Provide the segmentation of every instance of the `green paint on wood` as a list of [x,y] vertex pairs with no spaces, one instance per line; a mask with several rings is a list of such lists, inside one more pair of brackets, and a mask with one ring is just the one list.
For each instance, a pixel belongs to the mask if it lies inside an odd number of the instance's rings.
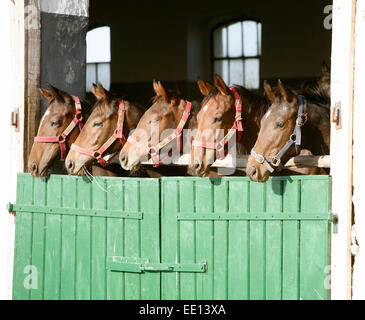
[[[118,178],[98,178],[97,184],[80,177],[52,176],[46,181],[33,178],[27,174],[19,174],[17,187],[16,226],[13,293],[14,299],[257,299],[329,299],[329,291],[325,286],[328,275],[329,255],[329,235],[332,216],[330,212],[330,178],[325,176],[274,177],[264,184],[252,183],[246,178],[239,177],[215,178],[195,178],[191,177],[152,179]],[[36,267],[38,277],[37,288],[27,272],[30,265]]]

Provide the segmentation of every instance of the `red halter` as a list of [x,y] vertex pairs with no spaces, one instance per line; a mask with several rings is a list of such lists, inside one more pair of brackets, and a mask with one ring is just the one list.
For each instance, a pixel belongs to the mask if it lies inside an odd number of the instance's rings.
[[172,141],[177,140],[178,148],[181,152],[181,137],[182,131],[190,115],[191,107],[191,102],[187,101],[186,106],[181,119],[175,131],[158,144],[152,147],[146,146],[140,143],[130,136],[127,141],[132,144],[145,151],[149,155],[151,156],[153,162],[155,167],[158,167],[170,154],[163,159],[160,160],[159,153],[160,150]]
[[115,152],[112,157],[106,160],[102,157],[107,150],[116,140],[120,140],[122,146],[126,143],[126,139],[123,134],[123,127],[125,115],[126,111],[124,101],[119,99],[118,119],[117,128],[113,134],[99,149],[95,151],[80,147],[74,144],[71,145],[71,149],[83,154],[90,156],[94,158],[104,167],[108,166],[120,151]]
[[34,138],[34,142],[43,143],[59,143],[60,147],[61,155],[61,160],[65,160],[67,148],[66,144],[66,140],[68,136],[78,124],[79,128],[80,132],[81,131],[83,127],[83,123],[82,108],[81,103],[79,98],[75,96],[72,96],[73,99],[75,103],[76,111],[75,117],[73,119],[66,129],[58,136],[53,136],[49,137],[43,136],[37,136]]
[[221,159],[225,159],[225,155],[224,148],[225,146],[237,130],[239,132],[238,139],[239,141],[241,138],[241,134],[239,134],[243,131],[242,122],[242,105],[241,100],[236,88],[233,87],[229,89],[234,93],[235,99],[235,105],[236,111],[234,124],[225,137],[217,143],[202,141],[194,140],[191,146],[204,148],[209,149],[217,150]]

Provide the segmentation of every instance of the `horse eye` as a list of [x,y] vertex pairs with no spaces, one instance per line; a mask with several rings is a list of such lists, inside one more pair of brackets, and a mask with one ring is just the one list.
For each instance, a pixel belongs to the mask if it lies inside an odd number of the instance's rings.
[[153,120],[149,121],[149,124],[154,124],[158,123],[158,120]]
[[102,126],[102,122],[94,122],[93,125],[93,127],[98,127]]
[[55,121],[52,121],[51,124],[52,127],[59,126],[61,125],[61,121],[59,120]]
[[222,120],[222,116],[219,116],[214,119],[214,123],[219,122],[223,121]]
[[283,128],[283,127],[285,123],[283,122],[277,122],[276,125],[277,128]]

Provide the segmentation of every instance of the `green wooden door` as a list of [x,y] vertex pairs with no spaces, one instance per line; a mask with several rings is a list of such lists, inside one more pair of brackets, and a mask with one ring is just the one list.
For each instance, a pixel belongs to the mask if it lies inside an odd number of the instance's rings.
[[316,176],[281,178],[271,178],[266,184],[253,183],[243,177],[223,178],[175,178],[149,179],[119,178],[98,178],[92,183],[83,177],[52,176],[47,181],[33,178],[27,174],[18,174],[17,204],[12,208],[16,213],[16,229],[13,292],[14,299],[328,299],[329,232],[330,224],[330,178],[326,176]]
[[175,261],[179,263],[194,263],[206,261],[208,270],[204,273],[179,273],[161,274],[162,299],[329,299],[328,285],[329,246],[330,210],[330,180],[328,176],[305,176],[285,178],[272,178],[266,183],[254,183],[245,178],[238,177],[228,178],[162,178],[161,261]]
[[97,178],[93,184],[85,178],[53,175],[47,182],[41,179],[36,179],[27,174],[18,174],[17,205],[13,208],[16,212],[16,229],[13,292],[14,299],[160,299],[160,275],[156,273],[134,273],[114,271],[112,264],[114,257],[124,257],[145,258],[152,262],[159,262],[160,253],[159,234],[159,197],[159,181],[155,179],[113,178]]

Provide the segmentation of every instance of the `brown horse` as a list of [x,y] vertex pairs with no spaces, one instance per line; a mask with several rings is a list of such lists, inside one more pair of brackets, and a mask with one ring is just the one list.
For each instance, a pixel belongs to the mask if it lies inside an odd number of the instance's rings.
[[[254,144],[256,140],[260,127],[260,121],[262,116],[266,111],[269,105],[269,101],[265,97],[250,91],[240,86],[236,86],[230,89],[219,75],[215,75],[215,88],[203,81],[198,81],[199,88],[205,97],[201,104],[201,109],[197,117],[198,126],[197,128],[196,139],[193,143],[193,147],[191,151],[191,161],[190,166],[194,173],[199,176],[205,176],[217,158],[217,152],[220,148],[220,158],[224,157],[224,151],[227,151],[230,136],[230,132],[236,131],[237,149],[237,154],[247,154]],[[221,137],[217,138],[217,132],[221,132]],[[239,132],[241,124],[243,132]],[[239,140],[239,135],[243,136]]]
[[[86,118],[90,110],[90,106],[85,101],[80,101],[75,97],[48,84],[50,90],[40,88],[41,93],[48,103],[47,109],[41,120],[37,135],[29,156],[28,163],[28,169],[31,174],[36,177],[46,177],[50,168],[58,158],[65,158],[65,154],[80,133],[80,127],[77,122],[78,120],[83,121],[81,117]],[[76,116],[76,106],[81,108]]]
[[[172,157],[179,156],[181,150],[176,148],[180,145],[185,145],[180,139],[183,129],[189,129],[193,130],[196,126],[197,104],[192,104],[188,101],[182,98],[179,94],[172,91],[166,90],[160,82],[154,81],[153,87],[156,94],[153,100],[152,105],[145,113],[140,120],[136,129],[127,141],[120,153],[120,163],[125,170],[135,171],[139,169],[141,161],[146,160],[151,157],[157,167],[166,158],[172,159],[168,155],[169,151],[173,151]],[[157,169],[162,170],[164,175],[186,175],[186,168],[171,167],[165,170],[161,167]]]
[[[301,148],[310,151],[311,154],[318,155],[329,154],[330,140],[330,113],[329,109],[330,101],[330,97],[325,87],[318,85],[314,87],[309,87],[298,95],[295,91],[287,88],[278,80],[278,88],[272,89],[268,83],[265,83],[265,91],[271,102],[271,106],[261,120],[261,129],[247,165],[247,173],[251,180],[259,182],[263,182],[267,180],[271,172],[279,167],[296,154]],[[320,173],[326,173],[323,169]],[[319,172],[315,170],[314,173]]]
[[81,133],[71,147],[71,149],[67,156],[65,163],[66,168],[69,174],[76,175],[83,175],[87,174],[87,168],[96,160],[104,166],[109,163],[103,159],[105,156],[119,153],[123,143],[131,130],[135,128],[144,111],[125,97],[120,97],[111,93],[103,88],[99,82],[99,87],[93,86],[93,93],[98,99],[93,108],[92,112],[87,121]]

